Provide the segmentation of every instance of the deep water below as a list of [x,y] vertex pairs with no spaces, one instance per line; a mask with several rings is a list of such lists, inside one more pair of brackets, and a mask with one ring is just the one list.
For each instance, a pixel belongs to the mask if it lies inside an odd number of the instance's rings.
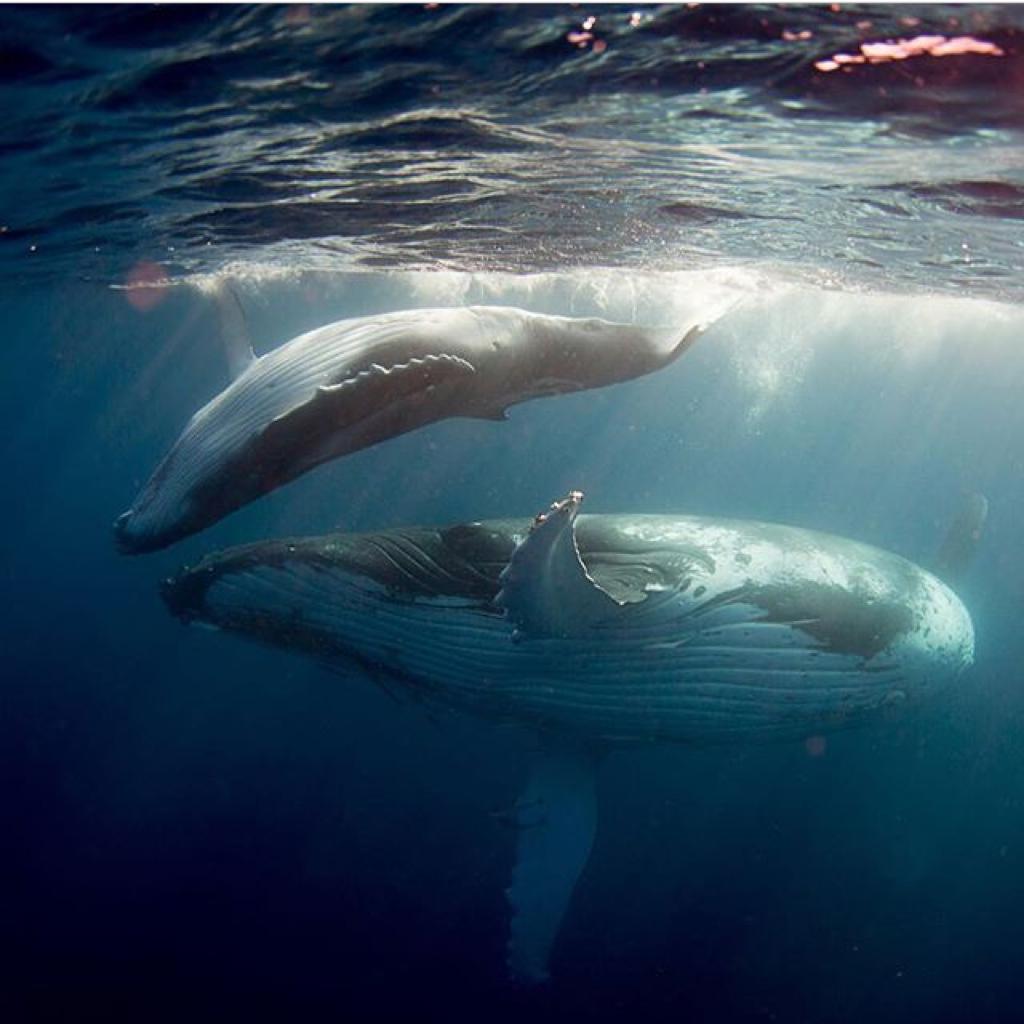
[[[108,527],[193,409],[226,380],[208,301],[185,284],[167,289],[152,310],[135,309],[126,292],[78,284],[4,297],[9,363],[0,415],[9,498],[3,509],[5,606],[2,769],[7,815],[2,958],[11,1020],[301,1016],[316,1019],[640,1019],[1013,1021],[1019,999],[1021,826],[1020,547],[1021,312],[985,301],[815,291],[744,273],[642,275],[596,270],[558,275],[248,273],[237,283],[260,349],[341,314],[486,299],[548,310],[673,322],[709,310],[728,310],[689,355],[662,373],[605,391],[534,402],[513,410],[508,423],[445,422],[322,468],[172,550],[130,560],[114,553]],[[573,485],[585,489],[589,511],[676,511],[770,519],[834,531],[927,561],[966,492],[984,491],[993,510],[979,557],[960,589],[976,620],[978,661],[954,698],[911,717],[828,738],[823,750],[803,745],[635,750],[611,755],[601,767],[599,837],[555,951],[553,983],[534,992],[510,989],[502,971],[511,837],[494,814],[514,801],[525,772],[526,734],[396,701],[359,678],[173,622],[157,599],[158,579],[216,546],[269,536],[532,513]]]

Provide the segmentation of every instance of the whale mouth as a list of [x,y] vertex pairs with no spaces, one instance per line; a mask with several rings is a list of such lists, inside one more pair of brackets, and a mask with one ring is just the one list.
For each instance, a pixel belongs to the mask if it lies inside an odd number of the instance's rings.
[[125,553],[131,553],[134,549],[134,540],[129,532],[132,515],[131,511],[126,511],[117,517],[112,526],[115,545],[120,552]]
[[154,542],[154,537],[140,532],[136,529],[136,514],[130,510],[119,515],[112,525],[115,546],[119,553],[129,555],[142,553],[154,550],[162,545]]
[[161,582],[159,589],[161,597],[170,613],[184,623],[190,623],[201,616],[202,604],[208,582],[202,575],[190,573],[186,566],[179,575],[166,578]]

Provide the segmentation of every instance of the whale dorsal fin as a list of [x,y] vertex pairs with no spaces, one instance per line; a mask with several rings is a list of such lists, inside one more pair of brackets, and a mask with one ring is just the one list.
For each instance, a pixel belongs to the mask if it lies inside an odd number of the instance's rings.
[[531,765],[527,786],[508,819],[517,830],[516,860],[510,885],[506,891],[511,917],[506,961],[513,980],[534,984],[547,980],[550,953],[578,879],[588,859],[596,828],[595,771],[597,756],[591,751],[568,746],[537,751]]
[[577,635],[615,614],[623,606],[594,580],[581,559],[575,536],[575,521],[584,494],[574,490],[565,498],[552,504],[548,511],[537,515],[527,536],[517,547],[499,578],[501,587],[495,599],[496,604],[505,611],[519,638],[542,637],[563,637]]

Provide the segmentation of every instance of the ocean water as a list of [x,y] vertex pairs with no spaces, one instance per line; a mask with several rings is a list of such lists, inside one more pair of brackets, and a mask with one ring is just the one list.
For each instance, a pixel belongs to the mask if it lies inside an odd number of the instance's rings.
[[[245,1020],[1019,1021],[1024,1000],[1024,633],[1024,401],[1024,105],[1021,7],[841,6],[4,7],[0,15],[3,372],[0,377],[2,587],[0,1009],[4,1021]],[[985,493],[991,510],[978,555],[958,588],[976,623],[977,661],[954,695],[917,714],[808,744],[628,750],[601,763],[598,839],[554,952],[552,982],[532,990],[509,985],[503,963],[512,839],[495,814],[515,802],[527,770],[524,734],[394,699],[364,679],[173,622],[158,599],[158,581],[211,550],[266,537],[531,514],[576,486],[592,512],[678,512],[775,520],[850,536],[928,563],[967,494]],[[482,302],[656,324],[719,316],[694,349],[664,371],[614,388],[526,403],[504,423],[448,420],[325,466],[166,551],[130,559],[116,554],[109,529],[191,414],[228,381],[207,284],[230,278],[259,353],[330,320],[396,309]]]

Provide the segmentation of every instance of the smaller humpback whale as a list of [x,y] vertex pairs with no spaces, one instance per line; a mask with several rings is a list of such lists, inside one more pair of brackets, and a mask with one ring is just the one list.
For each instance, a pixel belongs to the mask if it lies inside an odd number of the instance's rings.
[[662,741],[704,743],[803,738],[877,719],[949,689],[973,661],[974,639],[970,615],[955,594],[935,576],[899,556],[840,537],[768,523],[689,516],[578,515],[582,494],[574,491],[533,520],[515,519],[255,543],[210,556],[162,586],[165,603],[181,619],[235,632],[326,661],[356,664],[386,685],[406,688],[425,701],[535,728],[542,737],[522,799],[502,820],[516,828],[516,862],[507,895],[512,914],[507,960],[513,978],[535,983],[547,977],[550,952],[592,844],[597,822],[594,769],[599,754],[618,745]]
[[231,384],[194,415],[127,511],[114,524],[115,540],[122,553],[155,551],[211,525],[233,511],[325,462],[450,416],[501,420],[510,406],[535,398],[605,386],[652,372],[672,362],[694,342],[707,325],[694,323],[685,329],[647,328],[605,321],[544,315],[510,307],[416,309],[341,321],[301,335],[257,360],[244,341],[244,323],[229,293],[218,294],[218,306],[232,364],[240,372]]

